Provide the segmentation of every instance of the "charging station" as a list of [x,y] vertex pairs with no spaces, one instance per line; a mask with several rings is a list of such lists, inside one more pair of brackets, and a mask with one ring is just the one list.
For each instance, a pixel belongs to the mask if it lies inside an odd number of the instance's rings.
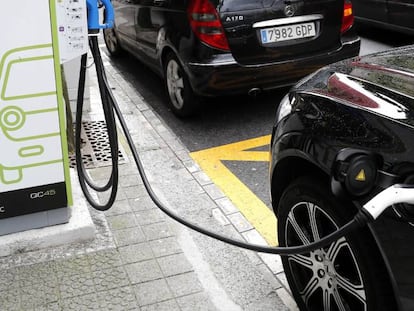
[[85,1],[75,0],[30,0],[16,1],[10,0],[3,4],[0,13],[0,23],[2,30],[2,43],[0,47],[0,222],[0,235],[69,222],[72,200],[66,132],[66,118],[62,87],[61,64],[86,53],[88,49],[87,11]]

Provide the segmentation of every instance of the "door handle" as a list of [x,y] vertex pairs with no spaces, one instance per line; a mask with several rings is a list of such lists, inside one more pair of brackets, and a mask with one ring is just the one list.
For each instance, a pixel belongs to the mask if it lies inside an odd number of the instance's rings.
[[153,4],[156,6],[166,6],[169,2],[169,0],[153,0]]

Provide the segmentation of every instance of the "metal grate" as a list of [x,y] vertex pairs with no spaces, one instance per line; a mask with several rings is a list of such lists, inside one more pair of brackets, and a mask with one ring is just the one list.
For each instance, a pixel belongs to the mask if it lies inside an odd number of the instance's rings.
[[[107,130],[105,121],[88,121],[82,123],[81,139],[82,143],[82,157],[85,168],[93,168],[111,165],[111,160],[110,145],[108,139]],[[118,158],[119,164],[122,164],[126,162],[126,158],[120,145],[119,149]],[[76,167],[76,162],[75,155],[71,155],[69,158],[71,167]]]

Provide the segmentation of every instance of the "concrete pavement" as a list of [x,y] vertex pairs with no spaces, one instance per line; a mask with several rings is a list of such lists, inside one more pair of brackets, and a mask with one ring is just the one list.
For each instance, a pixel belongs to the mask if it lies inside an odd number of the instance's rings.
[[[81,241],[52,246],[27,248],[16,247],[11,255],[0,257],[0,310],[190,310],[249,310],[253,311],[282,310],[297,310],[288,290],[279,256],[262,254],[237,248],[198,234],[167,218],[152,202],[145,190],[123,136],[121,135],[120,187],[115,205],[108,212],[100,212],[87,208],[95,234]],[[234,238],[245,239],[254,243],[265,243],[258,233],[251,227],[235,207],[190,158],[186,149],[176,136],[169,130],[107,57],[102,53],[108,78],[125,117],[153,187],[163,202],[185,218],[217,232]],[[103,119],[99,104],[99,95],[93,70],[89,70],[90,78],[90,109],[84,120],[92,124],[100,123]],[[95,180],[105,180],[111,170],[95,153],[95,158],[88,171]],[[19,233],[29,235],[35,239],[44,228]],[[75,178],[73,178],[75,196],[82,200]],[[19,244],[19,238],[15,238],[15,246]],[[66,230],[58,225],[57,230]]]

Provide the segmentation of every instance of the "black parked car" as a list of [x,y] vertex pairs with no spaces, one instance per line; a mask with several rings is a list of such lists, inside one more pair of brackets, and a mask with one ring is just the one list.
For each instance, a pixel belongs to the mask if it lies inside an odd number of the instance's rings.
[[293,84],[299,79],[326,64],[359,54],[360,41],[353,28],[352,4],[347,0],[288,1],[280,0],[142,0],[113,0],[115,11],[115,29],[104,30],[104,38],[109,52],[114,56],[119,55],[122,50],[127,50],[164,77],[172,111],[179,116],[187,116],[194,112],[199,98],[203,96],[212,96],[255,93],[259,91]]
[[[381,190],[396,183],[414,184],[414,46],[407,46],[375,54],[348,59],[325,67],[303,79],[294,86],[280,103],[271,141],[271,159],[270,170],[272,205],[278,220],[278,244],[291,246],[311,243],[334,231],[352,218],[360,207]],[[293,294],[301,310],[366,310],[371,311],[414,310],[414,205],[399,204],[387,209],[376,221],[324,248],[302,255],[287,256],[282,258],[286,275]]]
[[353,3],[355,19],[358,23],[365,25],[372,25],[381,28],[399,32],[405,34],[414,35],[414,4],[413,0],[353,0]]

